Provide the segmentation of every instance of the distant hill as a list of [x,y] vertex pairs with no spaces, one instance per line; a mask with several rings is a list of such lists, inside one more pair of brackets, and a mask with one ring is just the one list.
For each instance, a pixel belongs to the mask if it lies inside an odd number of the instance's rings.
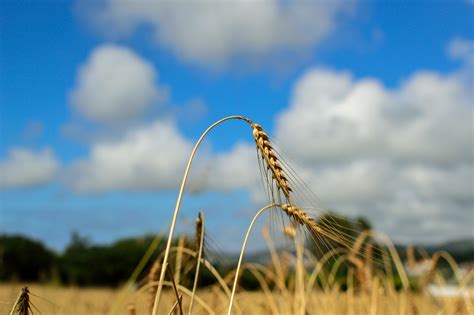
[[445,250],[451,253],[452,255],[457,254],[465,253],[474,251],[474,239],[464,239],[462,240],[458,240],[446,242],[438,245],[433,245],[425,246],[425,250],[432,251]]
[[[457,263],[469,261],[474,261],[474,239],[462,239],[460,240],[449,241],[439,244],[431,245],[415,245],[415,248],[421,248],[427,251],[431,255],[438,251],[445,251],[452,255]],[[408,246],[406,245],[397,245],[396,247],[400,254],[402,258],[405,257]]]

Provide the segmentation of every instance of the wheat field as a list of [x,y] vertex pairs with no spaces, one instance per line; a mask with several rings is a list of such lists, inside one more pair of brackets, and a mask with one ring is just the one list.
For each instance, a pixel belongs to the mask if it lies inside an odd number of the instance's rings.
[[[205,131],[193,150],[182,182],[165,248],[150,270],[145,270],[147,276],[140,279],[147,257],[133,270],[127,283],[117,290],[100,288],[86,289],[31,284],[5,284],[0,287],[1,313],[11,313],[25,314],[29,312],[48,314],[287,314],[473,314],[473,291],[470,287],[474,272],[462,272],[454,260],[446,253],[439,253],[422,259],[429,263],[426,271],[414,277],[409,275],[409,269],[419,263],[412,256],[410,261],[403,263],[393,245],[382,234],[372,231],[366,231],[355,236],[338,225],[336,218],[322,216],[321,209],[299,206],[305,202],[300,180],[272,145],[270,139],[261,126],[242,116],[230,116],[216,122]],[[249,219],[249,224],[236,267],[230,272],[222,275],[207,257],[204,244],[206,235],[205,214],[197,216],[194,243],[179,242],[177,246],[172,245],[178,215],[190,168],[200,143],[211,130],[229,120],[239,120],[249,125],[258,155],[260,170],[268,199],[268,204],[255,212],[255,216]],[[278,212],[286,218],[282,223],[281,229],[294,247],[283,251],[277,251],[271,234],[266,230],[261,231],[267,243],[271,258],[267,264],[245,262],[245,251],[249,235],[259,231],[253,231],[254,224],[263,212]],[[439,293],[440,289],[445,289],[449,281],[437,267],[441,261],[446,261],[456,281],[450,294]],[[214,276],[217,283],[200,290],[197,286],[201,270],[205,270]],[[242,288],[239,281],[243,274],[250,275],[258,284],[258,290],[253,291]],[[183,282],[184,274],[194,271],[194,279],[189,283]],[[325,251],[325,255],[317,255],[311,250],[316,247]],[[28,286],[29,293],[20,294],[23,286]]]
[[[388,296],[380,290],[376,295],[358,294],[351,295],[347,293],[335,292],[315,292],[309,302],[307,314],[400,314],[399,304],[406,298],[407,307],[404,314],[469,314],[460,299],[453,299],[448,301],[436,300],[422,294],[410,293],[405,297],[398,293]],[[87,289],[81,288],[40,285],[28,285],[32,293],[43,298],[31,297],[32,303],[44,314],[88,314],[92,315],[107,314],[111,311],[115,300],[119,293],[116,289],[93,288]],[[261,292],[243,292],[238,294],[237,299],[242,314],[271,314],[265,294]],[[27,284],[12,284],[8,285],[2,284],[0,288],[1,303],[0,308],[0,314],[8,314],[11,305],[4,301],[14,301],[22,286]],[[198,291],[199,296],[206,300],[215,300],[210,305],[215,314],[219,314],[225,311],[211,290]],[[136,314],[147,314],[147,296],[141,296],[135,301]],[[164,296],[163,306],[171,308],[174,302],[174,295],[167,291]],[[196,314],[207,314],[209,313],[198,306],[195,311]],[[119,314],[126,314],[128,305],[124,305]],[[188,306],[188,302],[184,301],[184,307]],[[40,313],[33,308],[35,315]]]

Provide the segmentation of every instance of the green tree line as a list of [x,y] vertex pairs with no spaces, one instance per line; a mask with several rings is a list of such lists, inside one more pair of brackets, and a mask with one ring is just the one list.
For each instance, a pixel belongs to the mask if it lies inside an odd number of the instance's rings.
[[[42,243],[20,235],[6,235],[0,236],[0,281],[21,281],[36,282],[57,281],[63,283],[83,286],[98,285],[116,286],[127,279],[145,253],[155,236],[147,236],[136,238],[127,238],[119,240],[109,245],[94,245],[76,233],[73,233],[69,244],[62,253],[57,253],[46,247]],[[150,259],[150,263],[156,259],[156,255]]]
[[[95,245],[77,233],[73,233],[70,242],[62,253],[58,253],[48,248],[40,242],[21,235],[0,235],[0,281],[27,282],[54,282],[68,285],[87,286],[110,286],[115,287],[126,282],[149,248],[155,238],[154,234],[150,235],[120,239],[110,245]],[[158,258],[156,254],[164,251],[165,242],[162,237],[158,246],[148,261],[138,279],[145,279],[154,261]],[[194,280],[194,261],[190,261],[188,256],[184,256],[185,274],[181,276],[183,282]],[[201,286],[212,284],[215,280],[210,272],[204,269],[201,273],[199,282]],[[215,266],[222,273],[230,272],[230,266],[221,265]],[[188,248],[193,248],[195,242],[188,239],[183,245]],[[170,261],[170,266],[173,271],[174,256]],[[177,240],[172,243],[177,246]]]
[[[0,235],[0,281],[39,282],[54,282],[71,285],[86,286],[117,286],[125,282],[149,248],[155,237],[154,235],[121,239],[111,244],[105,245],[93,244],[77,233],[72,233],[70,242],[62,252],[58,253],[46,247],[43,243],[21,235]],[[316,222],[321,226],[327,225],[340,228],[348,235],[355,238],[364,230],[370,228],[370,223],[361,217],[353,221],[343,217],[323,217]],[[443,247],[426,248],[429,254],[439,250],[446,250],[451,253],[458,262],[474,260],[474,241],[468,240],[460,242],[452,242]],[[321,257],[328,248],[336,246],[331,239],[312,239],[313,244],[312,249],[315,255]],[[144,279],[152,264],[158,258],[157,253],[163,252],[165,243],[163,237],[138,279]],[[189,260],[182,263],[187,266],[183,273],[182,281],[193,280],[195,261]],[[215,279],[207,270],[203,269],[200,278],[200,285],[205,286],[214,283]],[[242,285],[250,289],[258,285],[256,280],[245,272],[242,276]],[[227,274],[235,266],[222,264],[217,260],[212,262],[221,274]],[[402,259],[405,257],[406,247],[398,246],[397,249]],[[257,256],[269,261],[268,252],[263,250]],[[184,247],[194,248],[194,240],[188,240]],[[343,267],[340,272],[345,272]],[[263,260],[255,257],[259,261]]]

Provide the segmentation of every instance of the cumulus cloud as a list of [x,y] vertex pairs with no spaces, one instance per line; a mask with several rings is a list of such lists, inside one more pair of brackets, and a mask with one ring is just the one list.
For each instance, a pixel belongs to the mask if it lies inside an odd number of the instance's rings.
[[200,180],[196,180],[196,184],[206,190],[229,190],[246,188],[251,191],[255,189],[259,183],[259,169],[255,146],[249,143],[240,142],[233,146],[229,151],[208,156],[208,161],[201,161],[198,172]]
[[[417,72],[395,88],[388,88],[375,78],[356,79],[350,73],[317,68],[309,71],[296,82],[290,105],[277,116],[275,130],[278,146],[288,160],[296,162],[298,174],[322,202],[317,205],[338,210],[350,216],[365,215],[381,230],[397,241],[419,240],[432,242],[450,237],[460,237],[472,234],[474,195],[474,171],[473,156],[474,115],[468,87],[456,74],[444,75],[432,72]],[[131,130],[118,139],[97,142],[92,148],[90,156],[74,165],[70,183],[75,190],[88,192],[119,190],[158,190],[178,188],[193,142],[181,134],[173,120],[165,120]],[[195,192],[213,190],[225,191],[243,189],[250,191],[255,202],[261,202],[266,198],[260,186],[260,178],[254,143],[241,142],[225,152],[215,152],[201,148],[192,170],[188,189]],[[294,188],[299,192],[304,188],[299,182]]]
[[473,156],[474,116],[469,87],[456,75],[442,75],[431,72],[417,72],[395,89],[386,88],[379,80],[371,78],[356,79],[349,73],[317,68],[309,71],[295,84],[291,105],[277,117],[276,135],[284,151],[302,165],[302,173],[312,189],[323,200],[326,207],[335,208],[349,214],[367,215],[377,227],[397,240],[409,240],[415,238],[424,241],[435,241],[451,236],[459,237],[473,234],[469,224],[455,224],[455,222],[473,222],[472,210],[474,203],[474,175]]
[[[126,191],[169,190],[178,189],[190,154],[195,143],[181,135],[174,120],[158,120],[153,123],[129,130],[122,136],[118,138],[98,141],[92,146],[89,156],[74,163],[69,169],[67,179],[68,185],[75,191],[85,193],[97,193],[118,190]],[[211,153],[205,145],[201,147],[191,170],[188,190],[195,193],[209,190],[228,191],[236,189],[252,189],[258,185],[258,166],[255,147],[248,143],[237,143],[229,152]]]
[[377,79],[366,79],[354,80],[349,73],[320,69],[309,71],[295,86],[292,103],[289,108],[279,115],[277,122],[277,138],[284,142],[287,149],[305,162],[331,162],[357,158],[390,157],[401,162],[406,161],[418,161],[438,163],[458,161],[471,158],[472,107],[469,103],[469,90],[457,81],[455,77],[443,77],[435,73],[421,72],[414,75],[396,90],[388,90]]
[[152,64],[142,58],[128,48],[112,45],[103,45],[96,48],[91,54],[86,62],[80,67],[75,86],[70,95],[71,104],[76,111],[88,119],[98,122],[109,124],[123,123],[140,117],[154,104],[158,103],[166,98],[166,89],[157,84],[157,74]]
[[[473,221],[474,191],[474,119],[471,90],[465,76],[469,63],[464,61],[465,68],[451,74],[442,74],[430,71],[417,71],[396,87],[388,88],[378,78],[356,78],[349,72],[318,68],[309,70],[295,83],[290,103],[276,118],[275,133],[281,151],[300,166],[299,174],[320,198],[325,208],[334,208],[349,215],[365,215],[380,229],[399,242],[416,238],[422,241],[434,241],[449,237],[472,235],[470,227]],[[131,129],[118,138],[97,140],[92,146],[88,157],[74,163],[69,173],[69,184],[74,190],[84,192],[101,192],[115,190],[165,190],[178,188],[193,142],[181,134],[174,120],[158,120],[152,123]],[[227,152],[212,152],[202,147],[198,156],[205,156],[194,163],[189,188],[193,191],[246,189],[252,193],[254,201],[262,201],[262,191],[255,188],[259,186],[259,175],[254,144],[248,143],[237,143]],[[467,61],[469,54],[464,40],[450,44],[451,56]]]
[[15,147],[9,150],[7,155],[4,159],[0,160],[0,188],[6,189],[13,188],[21,188],[35,186],[47,183],[53,179],[59,168],[59,163],[56,158],[54,153],[50,148],[45,148],[41,150],[35,151],[24,148]]
[[174,189],[178,187],[180,176],[184,171],[188,156],[192,148],[192,144],[180,134],[173,122],[164,120],[127,131],[123,136],[117,139],[102,140],[92,145],[89,157],[75,163],[70,170],[69,183],[73,189],[83,192],[100,192],[114,190],[159,190]]
[[276,0],[252,1],[213,1],[209,2],[195,1],[145,1],[105,0],[101,5],[97,5],[84,12],[94,24],[110,35],[121,37],[131,35],[144,25],[149,27],[158,45],[169,49],[186,61],[201,64],[222,64],[234,58],[247,57],[253,58],[277,52],[300,51],[318,44],[333,31],[340,16],[354,7],[354,3],[339,1],[318,1],[288,2]]

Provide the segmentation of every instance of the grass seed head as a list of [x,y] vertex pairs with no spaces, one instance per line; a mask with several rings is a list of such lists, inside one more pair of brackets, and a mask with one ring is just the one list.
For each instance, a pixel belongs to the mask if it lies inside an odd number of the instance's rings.
[[317,232],[321,233],[322,231],[320,227],[315,223],[313,218],[308,215],[307,213],[295,206],[293,206],[289,204],[284,204],[280,207],[290,218],[293,221],[305,227],[310,231],[313,232]]
[[32,314],[31,304],[29,294],[30,293],[28,287],[25,286],[22,290],[22,291],[18,300],[17,305],[15,310],[17,315],[27,315]]
[[196,219],[196,225],[195,240],[196,252],[199,251],[202,236],[203,237],[204,237],[203,232],[204,234],[203,223],[202,214],[200,211]]

